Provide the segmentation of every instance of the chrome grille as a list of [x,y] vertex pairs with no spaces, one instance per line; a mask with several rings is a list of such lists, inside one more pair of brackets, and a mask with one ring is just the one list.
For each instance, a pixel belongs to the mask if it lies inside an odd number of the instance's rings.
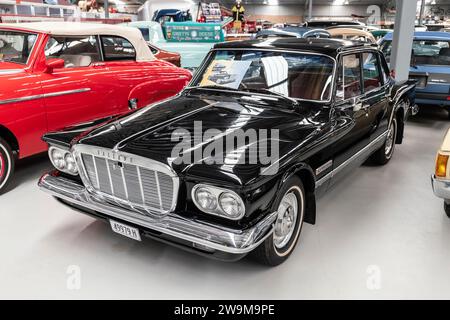
[[177,179],[167,173],[156,170],[152,168],[118,161],[88,153],[79,153],[79,158],[84,168],[87,182],[93,188],[95,192],[120,205],[124,205],[136,209],[142,209],[149,213],[162,214],[170,212],[174,208],[176,194],[178,187]]

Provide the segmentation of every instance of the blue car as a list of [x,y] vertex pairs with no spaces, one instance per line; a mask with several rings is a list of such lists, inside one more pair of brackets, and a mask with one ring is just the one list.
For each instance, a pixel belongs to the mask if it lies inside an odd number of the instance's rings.
[[[413,42],[411,64],[409,78],[417,81],[416,92],[416,103],[420,105],[435,105],[443,107],[449,111],[450,118],[450,33],[444,32],[415,32]],[[381,49],[385,55],[388,62],[391,54],[392,33],[388,33],[380,42]]]

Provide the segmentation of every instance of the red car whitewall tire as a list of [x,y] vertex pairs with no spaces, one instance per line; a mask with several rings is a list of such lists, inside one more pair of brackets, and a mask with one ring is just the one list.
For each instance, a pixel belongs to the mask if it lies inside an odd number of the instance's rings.
[[13,154],[9,145],[7,142],[0,138],[0,194],[6,189],[10,181],[14,171],[14,161]]

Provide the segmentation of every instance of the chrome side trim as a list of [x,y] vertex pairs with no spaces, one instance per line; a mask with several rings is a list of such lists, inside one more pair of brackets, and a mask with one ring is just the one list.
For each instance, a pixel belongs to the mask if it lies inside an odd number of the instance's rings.
[[193,245],[199,245],[212,250],[216,250],[233,254],[244,254],[253,250],[257,247],[268,237],[273,233],[273,225],[276,219],[278,213],[276,211],[269,214],[263,219],[253,226],[244,230],[239,230],[227,228],[222,226],[187,218],[171,213],[163,217],[156,218],[145,216],[130,210],[106,203],[92,195],[80,184],[66,178],[46,174],[40,178],[39,185],[41,190],[70,203],[104,214],[109,217],[118,219],[159,232],[163,234],[187,241]]
[[325,171],[326,170],[330,167],[332,166],[333,162],[333,160],[330,160],[328,161],[324,164],[319,167],[315,170],[316,175],[318,175]]
[[366,153],[369,153],[380,141],[387,136],[387,131],[385,131],[385,132],[381,134],[367,145],[337,167],[324,176],[318,180],[316,182],[316,188],[320,187],[321,185],[330,179],[335,175],[338,173],[348,165],[357,159],[357,158]]
[[54,97],[72,94],[87,92],[91,90],[91,88],[83,88],[81,89],[71,90],[56,92],[52,93],[35,95],[18,98],[3,100],[0,101],[0,105],[12,103],[22,102],[40,99]]
[[91,91],[91,88],[80,88],[82,89],[70,90],[62,91],[53,93],[43,94],[44,98],[54,97],[59,96],[71,94],[81,93]]

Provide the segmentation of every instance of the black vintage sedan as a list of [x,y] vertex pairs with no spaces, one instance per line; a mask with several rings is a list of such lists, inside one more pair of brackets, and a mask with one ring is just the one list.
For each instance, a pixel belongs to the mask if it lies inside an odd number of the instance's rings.
[[[178,96],[91,128],[72,128],[66,131],[47,134],[44,139],[49,145],[49,156],[56,169],[44,175],[39,182],[40,188],[74,209],[109,222],[113,231],[136,240],[149,237],[211,257],[227,260],[237,260],[250,252],[262,262],[272,266],[280,264],[288,258],[298,241],[303,222],[314,224],[316,219],[316,199],[341,176],[367,160],[383,165],[393,157],[395,144],[402,143],[405,120],[414,101],[415,84],[411,82],[395,83],[391,77],[383,54],[374,46],[356,42],[333,39],[281,39],[256,40],[218,44],[210,52],[190,84]],[[234,81],[220,85],[210,80],[218,72],[234,74]]]

